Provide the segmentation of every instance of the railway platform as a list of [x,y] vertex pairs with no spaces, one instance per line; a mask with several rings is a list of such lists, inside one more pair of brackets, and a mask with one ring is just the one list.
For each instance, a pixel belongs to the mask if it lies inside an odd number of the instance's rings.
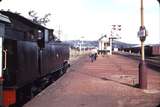
[[25,107],[157,107],[160,103],[160,72],[147,68],[148,74],[148,86],[147,90],[140,89],[136,87],[138,83],[138,61],[122,56],[118,55],[113,55],[111,56],[98,56],[97,60],[92,63],[88,56],[81,57],[80,59],[75,61],[68,70],[67,73],[40,93],[30,101],[23,106]]

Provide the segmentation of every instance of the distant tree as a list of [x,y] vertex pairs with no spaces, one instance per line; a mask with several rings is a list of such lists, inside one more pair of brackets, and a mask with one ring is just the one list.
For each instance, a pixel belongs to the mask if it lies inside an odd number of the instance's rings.
[[29,16],[31,17],[33,22],[38,23],[36,24],[46,25],[46,23],[48,23],[50,21],[49,16],[51,16],[51,13],[48,13],[43,16],[45,17],[40,18],[38,17],[36,12],[33,10],[32,10],[28,12]]

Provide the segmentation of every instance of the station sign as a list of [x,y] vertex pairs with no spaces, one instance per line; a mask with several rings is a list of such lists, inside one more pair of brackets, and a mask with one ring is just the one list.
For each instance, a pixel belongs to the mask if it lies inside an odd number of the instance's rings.
[[138,37],[141,37],[139,38],[144,37],[148,36],[148,33],[146,29],[144,28],[146,27],[140,27],[140,30],[138,32]]

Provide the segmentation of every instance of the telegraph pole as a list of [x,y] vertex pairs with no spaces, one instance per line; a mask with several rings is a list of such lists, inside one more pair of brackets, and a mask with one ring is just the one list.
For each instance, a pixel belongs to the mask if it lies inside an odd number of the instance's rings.
[[140,16],[141,24],[140,28],[138,32],[138,35],[140,39],[141,43],[141,59],[139,65],[139,88],[143,89],[147,89],[147,71],[145,61],[145,51],[144,42],[146,38],[146,37],[148,34],[144,25],[144,11],[143,4],[143,0],[141,0]]
[[121,37],[117,37],[119,36],[118,32],[119,33],[120,30],[121,32],[121,25],[112,25],[111,34],[109,38],[110,48],[111,48],[110,51],[110,55],[112,55],[112,49],[113,39],[117,39]]

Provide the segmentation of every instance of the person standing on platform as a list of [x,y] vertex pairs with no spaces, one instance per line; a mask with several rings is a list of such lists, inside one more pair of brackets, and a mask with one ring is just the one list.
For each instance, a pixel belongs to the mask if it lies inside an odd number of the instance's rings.
[[97,55],[97,49],[95,48],[91,50],[90,59],[91,57],[91,61],[92,63],[95,59],[96,61]]

